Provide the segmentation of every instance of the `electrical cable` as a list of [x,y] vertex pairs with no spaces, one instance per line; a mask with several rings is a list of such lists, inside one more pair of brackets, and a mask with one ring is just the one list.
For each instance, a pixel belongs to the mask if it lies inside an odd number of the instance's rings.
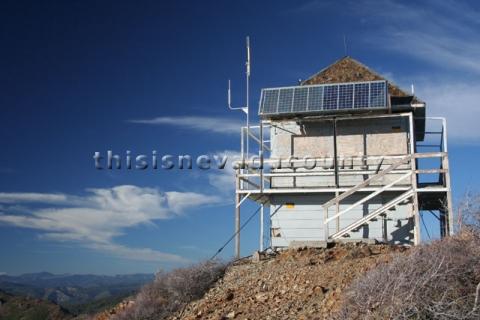
[[218,254],[228,245],[243,228],[251,221],[256,214],[260,211],[261,207],[259,207],[241,226],[239,230],[234,233],[225,243],[224,245],[220,247],[217,251],[210,259],[211,260],[215,259]]
[[431,236],[430,235],[427,227],[424,220],[423,215],[424,214],[420,214],[421,219],[424,226],[426,232],[429,239],[431,240]]

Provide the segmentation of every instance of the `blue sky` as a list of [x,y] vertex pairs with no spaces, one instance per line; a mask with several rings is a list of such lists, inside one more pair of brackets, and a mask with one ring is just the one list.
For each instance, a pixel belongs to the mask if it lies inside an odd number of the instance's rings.
[[[454,198],[459,199],[466,190],[477,191],[480,174],[476,168],[479,156],[480,80],[480,8],[477,2],[430,1],[414,2],[361,0],[357,1],[87,1],[3,1],[0,5],[0,109],[0,272],[14,274],[39,271],[106,274],[144,272],[177,266],[211,256],[233,231],[233,185],[226,174],[218,171],[183,170],[95,170],[92,156],[95,151],[140,154],[157,150],[159,154],[198,154],[239,151],[239,135],[235,129],[243,122],[243,115],[226,110],[226,80],[232,78],[234,105],[243,104],[244,81],[245,35],[252,37],[252,105],[257,106],[260,88],[296,84],[344,55],[343,36],[347,36],[347,53],[408,90],[414,82],[416,94],[428,103],[427,115],[446,116],[449,123],[450,152]],[[250,223],[242,237],[242,254],[250,254],[258,244],[258,224]],[[234,249],[229,245],[222,256],[228,258]],[[253,206],[244,211],[247,217]]]

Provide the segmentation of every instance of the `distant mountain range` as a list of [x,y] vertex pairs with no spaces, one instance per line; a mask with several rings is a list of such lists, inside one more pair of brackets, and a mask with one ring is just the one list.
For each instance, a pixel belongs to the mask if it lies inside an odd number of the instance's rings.
[[138,274],[109,276],[93,275],[75,275],[69,274],[57,275],[46,272],[36,273],[25,274],[18,276],[0,275],[0,289],[11,295],[24,296],[51,301],[76,314],[92,311],[92,312],[115,303],[124,298],[134,293],[143,285],[153,280],[154,274]]
[[68,320],[73,319],[73,315],[59,306],[51,302],[29,297],[12,295],[6,293],[0,290],[0,319],[9,319],[13,320],[17,319],[26,320],[42,320],[46,319],[53,320]]

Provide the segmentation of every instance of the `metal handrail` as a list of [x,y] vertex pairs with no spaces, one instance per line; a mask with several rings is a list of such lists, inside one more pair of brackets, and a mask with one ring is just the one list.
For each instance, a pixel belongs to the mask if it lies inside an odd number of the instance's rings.
[[[255,184],[256,179],[261,179],[270,184],[272,178],[291,177],[308,177],[331,176],[335,174],[334,169],[309,170],[295,171],[295,169],[303,169],[301,168],[282,168],[290,171],[282,172],[278,171],[266,173],[259,169],[258,168],[250,167],[247,173],[237,173],[238,177],[251,186]],[[377,175],[388,170],[386,173],[398,174],[402,174],[407,172],[412,169],[398,168],[407,163],[408,163],[410,155],[405,156],[386,156],[385,159],[397,159],[401,161],[391,164],[398,164],[393,168],[390,167],[379,172],[376,171],[377,168],[358,170],[365,165],[355,165],[356,169],[350,169],[340,168],[338,172],[339,175],[374,175],[361,183],[367,185],[381,177]],[[427,158],[445,158],[447,154],[443,152],[431,152],[429,153],[417,153],[412,155],[411,157],[416,159]],[[447,173],[447,170],[442,167],[438,169],[420,169],[415,171],[416,174],[434,174],[439,173],[442,175]],[[333,206],[335,197],[323,205],[327,207]],[[345,194],[345,192],[339,195],[339,200],[342,200],[351,194]],[[380,159],[383,157],[371,156],[373,157],[366,157],[367,160]],[[264,163],[270,163],[279,162],[276,160],[272,161],[264,160]],[[242,190],[251,190],[243,185]],[[251,184],[246,180],[253,180]],[[297,163],[302,161],[292,161]],[[256,183],[258,186],[259,182]],[[355,185],[352,189],[356,187]]]
[[356,207],[362,204],[366,201],[385,191],[401,181],[404,180],[412,175],[412,171],[409,171],[398,179],[376,191],[368,195],[350,206],[346,209],[337,213],[331,217],[327,217],[324,221],[325,226],[327,224],[334,219],[346,213]]

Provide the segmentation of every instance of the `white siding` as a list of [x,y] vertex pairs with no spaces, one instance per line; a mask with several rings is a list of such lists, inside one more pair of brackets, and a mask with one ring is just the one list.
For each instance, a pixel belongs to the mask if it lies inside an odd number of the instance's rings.
[[[272,246],[276,247],[287,246],[293,241],[324,241],[323,210],[322,204],[333,198],[333,195],[324,194],[322,195],[301,195],[271,196],[272,206],[270,211],[273,215],[271,219],[271,228],[278,236],[272,236]],[[413,238],[411,224],[408,224],[411,212],[411,204],[407,203],[398,206],[387,213],[386,220],[381,216],[355,232],[351,232],[349,239],[373,239],[384,242],[384,234],[386,234],[388,242],[399,243],[410,243]],[[368,203],[357,207],[348,212],[340,218],[340,230],[346,227],[392,199],[399,194],[393,194],[371,199]],[[365,195],[355,194],[344,201],[340,206],[340,211],[345,209]],[[336,232],[336,221],[329,222],[329,235]],[[292,209],[286,204],[293,204]]]

